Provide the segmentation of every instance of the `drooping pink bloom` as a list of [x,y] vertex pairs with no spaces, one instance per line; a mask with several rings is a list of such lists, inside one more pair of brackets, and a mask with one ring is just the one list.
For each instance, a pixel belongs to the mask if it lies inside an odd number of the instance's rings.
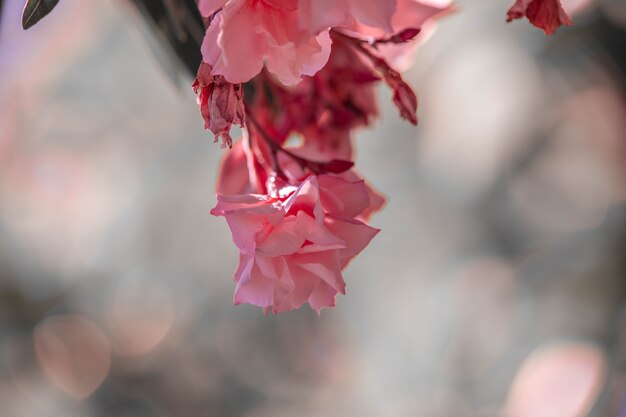
[[345,294],[345,283],[341,272],[353,258],[365,248],[379,231],[356,219],[371,206],[368,192],[363,181],[352,182],[333,175],[309,176],[296,186],[283,184],[270,195],[247,194],[237,195],[218,195],[218,204],[212,211],[213,215],[226,217],[234,241],[240,252],[240,261],[234,277],[236,284],[234,304],[248,303],[276,313],[296,309],[308,302],[313,309],[319,313],[322,308],[335,306],[337,293]]
[[245,109],[243,101],[243,90],[241,84],[232,84],[226,81],[223,76],[216,75],[212,75],[210,65],[203,63],[200,66],[196,79],[193,84],[194,92],[198,94],[197,100],[204,122],[204,128],[212,131],[215,136],[215,140],[221,139],[223,146],[232,147],[232,139],[230,135],[230,130],[233,123],[243,127],[245,120]]
[[298,0],[203,0],[198,7],[210,21],[201,49],[204,61],[212,66],[214,74],[223,76],[228,81],[235,84],[248,81],[260,72],[264,65],[285,85],[297,84],[303,75],[313,75],[324,66],[330,53],[331,43],[328,30],[315,34],[301,28],[298,21],[299,17]]
[[507,21],[509,22],[515,19],[523,18],[525,15],[533,25],[544,30],[547,35],[555,33],[556,29],[563,25],[571,26],[573,22],[563,8],[560,0],[517,0],[513,6],[509,10],[507,14]]
[[[447,8],[430,6],[419,0],[319,0],[200,0],[199,5],[208,27],[202,50],[205,66],[212,69],[212,75],[230,85],[250,81],[247,86],[244,139],[236,143],[223,160],[217,185],[218,203],[211,214],[225,217],[240,255],[239,265],[235,273],[235,304],[249,303],[275,313],[296,309],[307,303],[316,311],[335,305],[336,294],[346,292],[342,272],[351,259],[364,249],[378,231],[364,223],[385,204],[385,198],[363,180],[353,169],[352,136],[355,128],[370,125],[377,115],[374,85],[384,81],[393,91],[393,100],[404,118],[416,124],[417,97],[400,75],[386,60],[385,49],[413,43],[424,22]],[[290,142],[295,136],[303,140],[297,147]]]
[[[272,83],[271,103],[247,103],[250,108],[254,108],[266,130],[281,144],[293,131],[303,135],[308,144],[315,142],[341,158],[350,159],[352,155],[351,132],[355,127],[368,125],[376,114],[373,84],[381,78],[393,89],[393,99],[402,116],[413,124],[417,123],[417,97],[387,58],[405,66],[416,44],[413,38],[420,33],[421,25],[450,7],[446,4],[435,6],[422,0],[391,0],[372,2],[334,0],[330,3],[303,0],[202,0],[198,6],[210,22],[203,45],[204,60],[213,66],[213,74],[222,74],[230,82],[247,81],[262,70],[264,61],[268,71],[276,76],[277,82],[269,75],[256,77],[259,92]],[[302,49],[302,54],[287,50],[317,41],[321,36],[329,42],[318,43],[330,46],[329,26],[345,24],[345,33],[330,30],[334,41],[332,59],[328,60],[330,52],[325,48],[318,54]],[[323,22],[325,29],[316,37],[310,31],[301,29],[302,19],[308,16],[317,22]],[[336,16],[348,15],[346,22],[333,20],[335,7],[341,10]],[[299,64],[308,60],[316,63],[306,69]],[[281,89],[281,85],[299,84],[295,89]],[[380,24],[373,16],[383,17],[388,24]],[[263,94],[257,94],[256,102],[266,100]],[[311,75],[315,77],[302,80],[301,75]],[[340,36],[350,42],[336,42]],[[325,5],[329,7],[322,14],[320,8]],[[266,111],[270,106],[281,111]],[[320,71],[321,66],[328,61],[327,65]]]

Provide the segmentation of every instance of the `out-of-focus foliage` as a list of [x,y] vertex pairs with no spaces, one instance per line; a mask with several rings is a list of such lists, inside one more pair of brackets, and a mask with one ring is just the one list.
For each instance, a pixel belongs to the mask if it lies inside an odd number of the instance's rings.
[[[169,53],[169,59],[176,57],[183,65],[191,77],[195,75],[202,60],[200,48],[204,34],[204,26],[202,18],[199,13],[195,0],[129,0],[138,10],[149,25],[153,35],[162,43],[158,46]],[[172,63],[160,62],[165,68],[170,67]],[[155,51],[158,57],[159,52]]]
[[33,26],[43,18],[50,13],[57,4],[59,0],[26,0],[22,16],[22,26],[24,30],[28,29]]

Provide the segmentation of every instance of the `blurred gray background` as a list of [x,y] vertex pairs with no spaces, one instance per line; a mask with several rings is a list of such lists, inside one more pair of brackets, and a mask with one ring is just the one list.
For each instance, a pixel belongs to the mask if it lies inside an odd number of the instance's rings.
[[0,32],[0,415],[8,417],[231,417],[460,417],[464,416],[547,417],[626,416],[626,100],[626,4],[620,0],[579,2],[573,26],[548,37],[524,21],[506,25],[507,0],[458,0],[456,12],[441,20],[406,77],[420,96],[420,127],[404,124],[390,105],[390,93],[381,88],[382,117],[374,129],[357,134],[358,168],[390,201],[371,223],[383,230],[345,272],[349,293],[319,317],[309,309],[267,317],[256,307],[231,305],[237,253],[224,220],[209,216],[221,150],[203,128],[189,80],[175,67],[162,67],[164,54],[130,6],[122,1],[62,0],[50,16],[25,33],[19,27],[22,0],[5,0]]

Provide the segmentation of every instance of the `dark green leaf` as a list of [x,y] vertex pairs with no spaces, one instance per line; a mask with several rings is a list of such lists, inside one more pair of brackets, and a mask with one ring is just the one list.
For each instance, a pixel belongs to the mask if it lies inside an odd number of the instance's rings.
[[[167,59],[163,59],[163,51],[158,48],[153,50],[162,65],[175,81],[179,78],[171,71],[173,63],[182,63],[188,71],[188,75],[195,78],[202,59],[200,49],[205,31],[203,20],[199,12],[196,0],[128,0],[140,11],[142,16],[154,33],[159,44],[166,47]],[[154,45],[151,39],[150,46]],[[168,62],[173,57],[174,61]]]
[[52,10],[57,4],[59,0],[27,0],[23,11],[22,18],[22,26],[24,30],[28,29],[33,26],[52,11]]

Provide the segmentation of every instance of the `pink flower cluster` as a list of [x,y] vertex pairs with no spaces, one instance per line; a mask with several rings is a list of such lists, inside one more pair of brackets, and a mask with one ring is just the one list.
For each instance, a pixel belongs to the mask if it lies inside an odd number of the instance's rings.
[[365,224],[363,215],[373,207],[364,180],[352,181],[338,176],[321,174],[308,176],[296,185],[285,185],[271,195],[246,194],[232,195],[218,195],[218,205],[212,210],[212,214],[225,217],[231,229],[234,241],[240,252],[239,266],[235,274],[236,287],[234,304],[249,303],[277,313],[298,308],[307,302],[315,310],[334,306],[337,293],[345,294],[345,283],[342,276],[342,271],[354,256],[363,250],[379,230]]
[[[235,273],[235,304],[249,303],[275,313],[296,309],[307,303],[316,311],[335,305],[337,293],[344,294],[346,285],[341,273],[351,260],[367,246],[379,230],[366,225],[370,216],[384,205],[384,199],[353,168],[353,133],[357,128],[369,126],[378,115],[375,87],[382,82],[393,91],[392,99],[402,118],[417,125],[417,96],[398,72],[406,67],[422,33],[429,28],[429,21],[451,9],[448,0],[199,0],[198,6],[207,27],[202,49],[203,60],[194,85],[205,126],[230,149],[223,160],[217,185],[218,203],[211,214],[225,217],[240,255],[239,265]],[[509,20],[527,16],[533,24],[551,33],[561,24],[572,24],[557,0],[518,0],[508,13]],[[233,143],[230,132],[233,123],[244,128],[243,139]],[[288,146],[292,138],[299,138],[299,146]]]

